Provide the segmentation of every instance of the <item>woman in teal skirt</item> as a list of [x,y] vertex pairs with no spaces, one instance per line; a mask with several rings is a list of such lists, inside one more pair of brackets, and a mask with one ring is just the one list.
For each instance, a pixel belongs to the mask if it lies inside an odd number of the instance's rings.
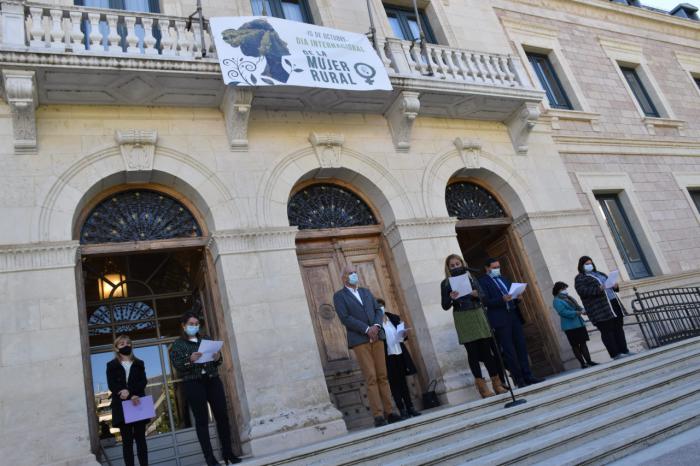
[[[499,394],[507,392],[499,375],[499,367],[491,336],[491,331],[479,298],[476,282],[469,276],[470,282],[473,290],[470,295],[460,297],[458,292],[452,290],[449,281],[449,277],[467,272],[466,263],[459,255],[453,254],[447,257],[445,261],[445,278],[441,284],[442,306],[444,310],[452,309],[455,326],[460,344],[464,345],[467,351],[470,369],[475,380],[476,387],[482,398],[494,396],[494,391]],[[488,387],[481,371],[480,362],[484,363],[491,378],[493,392]]]

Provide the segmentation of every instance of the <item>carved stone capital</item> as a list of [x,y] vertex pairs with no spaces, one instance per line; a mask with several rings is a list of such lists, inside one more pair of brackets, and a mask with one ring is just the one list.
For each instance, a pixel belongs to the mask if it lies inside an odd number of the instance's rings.
[[148,181],[143,177],[153,169],[155,146],[158,138],[156,130],[143,130],[132,129],[128,130],[115,132],[115,141],[119,145],[127,173],[127,181]]
[[309,134],[309,141],[313,147],[319,161],[319,165],[323,168],[336,168],[341,166],[340,161],[345,140],[343,134],[323,133],[319,133],[313,132]]
[[37,139],[35,110],[38,104],[35,72],[22,70],[2,70],[2,74],[4,93],[4,98],[11,109],[13,124],[14,145],[16,153],[31,153],[37,150]]
[[69,268],[74,267],[78,260],[79,256],[79,245],[78,241],[67,241],[64,242],[36,243],[0,246],[0,273],[64,268]]
[[526,102],[505,121],[515,150],[518,155],[527,155],[528,147],[528,140],[530,133],[534,127],[540,115],[539,104],[535,102]]
[[295,238],[298,231],[298,227],[274,227],[270,228],[258,229],[222,230],[213,232],[209,244],[213,256],[216,260],[219,256],[238,254],[258,253],[269,251],[280,251],[287,250],[292,251],[296,250]]
[[405,152],[409,150],[412,127],[420,109],[419,92],[401,91],[389,108],[385,115],[391,132],[395,147],[397,151]]
[[248,140],[247,133],[253,95],[253,90],[227,85],[220,108],[224,114],[226,129],[231,149],[238,151],[244,151],[248,149]]
[[464,138],[457,137],[453,142],[464,164],[465,168],[470,169],[475,169],[480,168],[480,163],[479,156],[482,148],[479,142]]
[[457,219],[453,217],[431,217],[429,218],[423,218],[405,219],[397,220],[386,227],[384,234],[387,239],[389,246],[393,249],[400,241],[408,241],[439,238],[451,238],[455,236],[455,226]]

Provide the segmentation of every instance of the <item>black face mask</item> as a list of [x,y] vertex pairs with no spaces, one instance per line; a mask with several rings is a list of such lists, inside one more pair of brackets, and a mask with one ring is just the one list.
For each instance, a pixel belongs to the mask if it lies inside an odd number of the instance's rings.
[[128,356],[131,355],[132,351],[132,347],[130,346],[125,346],[123,347],[118,349],[118,352],[122,355]]
[[465,267],[461,266],[462,267],[455,268],[450,270],[450,275],[453,277],[463,275],[467,273],[467,269]]

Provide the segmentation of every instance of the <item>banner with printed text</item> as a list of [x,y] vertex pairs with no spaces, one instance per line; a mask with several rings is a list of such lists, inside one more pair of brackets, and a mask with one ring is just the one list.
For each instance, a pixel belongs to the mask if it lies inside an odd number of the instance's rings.
[[284,85],[365,91],[370,90],[392,90],[391,84],[384,65],[365,35],[271,17],[252,16],[248,17],[216,17],[209,20],[225,84],[240,86],[275,86]]

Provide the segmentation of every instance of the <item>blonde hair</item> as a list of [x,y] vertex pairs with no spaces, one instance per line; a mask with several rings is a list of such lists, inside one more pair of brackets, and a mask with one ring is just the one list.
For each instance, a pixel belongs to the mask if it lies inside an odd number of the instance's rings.
[[466,261],[459,255],[457,254],[451,254],[446,257],[444,265],[445,273],[446,278],[452,277],[451,276],[449,265],[449,262],[454,259],[459,259],[463,267],[466,267],[467,265]]
[[120,355],[117,346],[120,342],[124,341],[132,346],[132,353],[128,356],[132,361],[134,358],[133,349],[133,345],[132,341],[128,335],[124,334],[119,334],[114,341],[113,345],[116,359],[119,359]]

